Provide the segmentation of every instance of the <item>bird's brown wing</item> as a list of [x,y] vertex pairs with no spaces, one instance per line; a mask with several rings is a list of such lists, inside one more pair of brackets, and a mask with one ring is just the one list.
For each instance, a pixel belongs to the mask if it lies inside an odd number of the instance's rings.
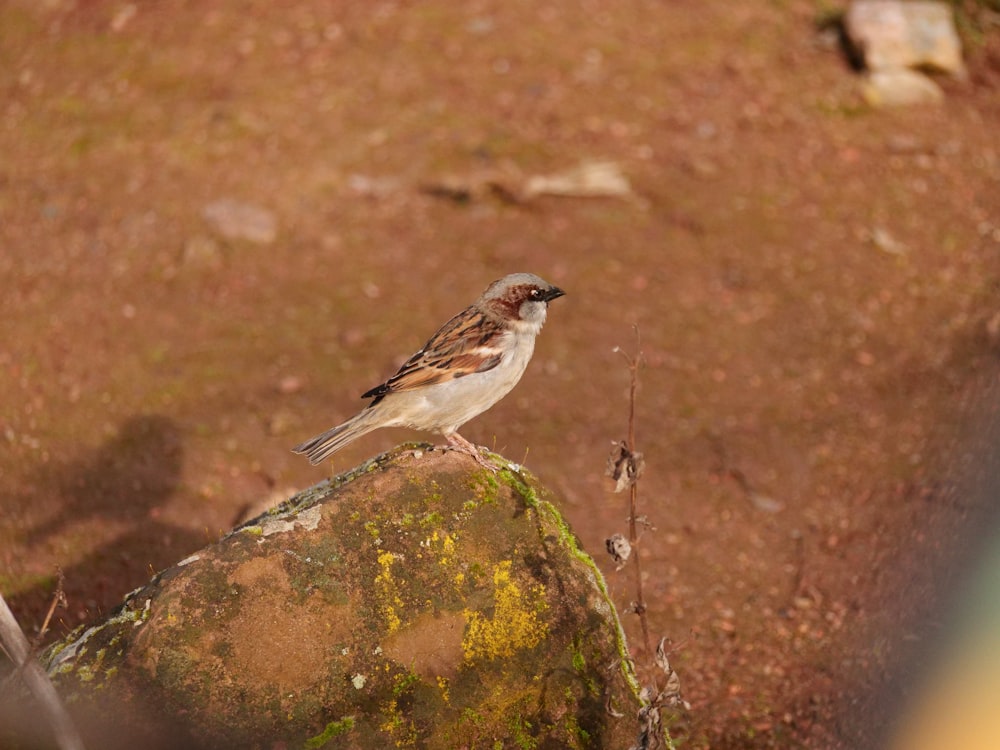
[[440,383],[474,373],[485,372],[497,366],[502,358],[501,340],[505,331],[496,321],[474,307],[470,307],[450,320],[417,352],[406,361],[395,374],[386,381],[363,394],[363,398],[373,397],[377,400],[392,392],[411,390]]

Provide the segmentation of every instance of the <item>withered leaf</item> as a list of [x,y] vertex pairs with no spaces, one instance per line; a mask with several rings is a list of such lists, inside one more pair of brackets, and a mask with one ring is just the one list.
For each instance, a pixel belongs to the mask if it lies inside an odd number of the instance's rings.
[[619,567],[619,570],[626,563],[631,554],[631,545],[628,539],[620,533],[617,533],[606,540],[606,548],[609,554]]
[[668,657],[666,653],[666,644],[668,640],[665,636],[659,640],[655,653],[655,663],[664,673],[668,675],[673,671],[670,666]]
[[682,698],[681,693],[680,680],[678,674],[670,665],[666,650],[667,638],[663,636],[658,643],[655,654],[655,663],[666,675],[666,685],[658,694],[653,704],[659,706],[682,707],[686,710],[690,710],[690,704]]
[[606,474],[616,482],[614,492],[619,493],[633,485],[640,477],[644,469],[644,460],[642,452],[634,452],[630,450],[625,440],[612,443],[612,449],[607,461]]

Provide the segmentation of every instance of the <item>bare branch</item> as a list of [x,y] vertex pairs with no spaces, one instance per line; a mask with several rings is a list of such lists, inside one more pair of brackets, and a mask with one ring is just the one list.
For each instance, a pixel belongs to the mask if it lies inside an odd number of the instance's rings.
[[62,704],[54,687],[42,666],[32,655],[28,640],[20,628],[2,595],[0,595],[0,641],[22,675],[24,682],[38,701],[51,723],[56,742],[61,750],[84,750],[84,744],[72,720]]

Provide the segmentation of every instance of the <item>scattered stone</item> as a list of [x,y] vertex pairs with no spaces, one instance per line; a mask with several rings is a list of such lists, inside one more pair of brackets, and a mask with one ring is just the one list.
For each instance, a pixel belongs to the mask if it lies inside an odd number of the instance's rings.
[[454,177],[448,176],[435,181],[422,183],[419,187],[420,191],[431,196],[445,199],[462,204],[470,202],[474,196],[473,186],[469,181]]
[[588,161],[568,170],[548,175],[536,175],[526,178],[517,169],[490,170],[477,172],[466,176],[450,176],[424,181],[417,187],[425,194],[464,205],[485,198],[494,198],[506,203],[521,204],[543,195],[577,198],[627,197],[632,195],[632,189],[620,166],[615,161]]
[[766,513],[773,514],[781,512],[785,506],[782,502],[770,496],[759,493],[754,490],[748,493],[751,503],[756,510]]
[[935,82],[925,75],[908,69],[874,71],[866,75],[861,88],[862,97],[872,107],[890,107],[940,103],[944,97],[943,91]]
[[343,347],[350,349],[356,348],[367,341],[368,337],[364,329],[356,326],[352,326],[341,331],[338,340]]
[[109,26],[112,32],[118,33],[123,31],[132,19],[136,16],[138,9],[136,3],[128,3],[118,9],[112,18]]
[[258,244],[270,244],[275,241],[277,234],[277,221],[274,213],[262,207],[228,198],[224,198],[208,204],[203,210],[203,216],[212,228],[225,239],[236,240],[245,240]]
[[709,179],[717,177],[720,173],[720,168],[718,164],[710,159],[702,157],[693,157],[685,162],[685,165],[692,174],[700,178]]
[[390,176],[378,177],[362,174],[353,174],[348,177],[347,184],[352,192],[361,197],[377,200],[384,199],[399,191],[402,186],[402,182],[399,178]]
[[904,2],[900,0],[855,0],[848,9],[844,21],[845,31],[850,42],[861,55],[866,67],[872,72],[908,68],[926,69],[958,76],[965,76],[960,42],[955,25],[951,6],[943,2],[923,1]]
[[921,153],[927,150],[921,140],[912,135],[902,134],[895,134],[889,136],[886,141],[886,148],[890,154],[905,155]]
[[304,385],[304,381],[300,376],[294,375],[288,375],[281,378],[278,384],[278,389],[279,393],[288,395],[301,391]]
[[537,175],[530,178],[524,188],[524,195],[529,198],[539,195],[549,195],[571,197],[624,197],[630,195],[632,191],[629,182],[617,162],[607,161],[592,161],[583,163],[577,167],[567,171],[550,175]]
[[467,22],[465,27],[468,32],[475,35],[480,36],[488,34],[494,31],[496,24],[494,18],[487,16],[478,16],[471,19]]
[[522,204],[529,196],[525,195],[522,187],[523,175],[515,169],[491,169],[477,171],[471,174],[459,176],[452,175],[421,182],[418,187],[421,192],[430,196],[447,200],[460,205],[466,205],[473,202],[493,198],[509,204]]
[[905,255],[908,249],[905,244],[895,239],[884,227],[876,226],[871,230],[871,240],[875,247],[888,254],[895,255]]

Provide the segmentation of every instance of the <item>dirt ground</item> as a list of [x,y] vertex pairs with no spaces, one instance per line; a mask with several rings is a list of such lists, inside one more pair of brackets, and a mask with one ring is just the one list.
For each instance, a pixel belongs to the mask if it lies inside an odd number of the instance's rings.
[[[526,376],[510,397],[462,430],[465,436],[523,462],[554,491],[586,547],[599,557],[623,610],[636,594],[603,552],[605,538],[625,528],[625,501],[602,478],[609,442],[625,436],[628,373],[614,346],[632,348],[637,325],[645,357],[638,404],[638,441],[647,463],[639,501],[649,523],[640,544],[652,631],[672,638],[672,658],[692,709],[673,729],[691,748],[862,747],[881,743],[906,695],[905,680],[931,654],[952,586],[988,518],[966,490],[989,444],[978,418],[992,414],[1000,325],[996,303],[1000,280],[1000,42],[966,23],[968,80],[945,82],[942,106],[873,112],[857,96],[858,76],[819,21],[840,3],[783,1],[382,2],[378,3],[11,0],[0,5],[0,504],[0,587],[28,632],[40,627],[61,567],[69,608],[58,612],[51,638],[106,615],[128,590],[225,532],[242,514],[418,434],[386,431],[370,435],[315,469],[288,448],[355,412],[362,392],[383,380],[443,322],[506,272],[532,270],[568,291],[553,307]],[[537,197],[525,200],[518,188],[533,175],[559,173],[586,161],[614,161],[632,186],[627,198]],[[249,238],[225,237],[204,216],[221,199],[257,206],[276,221]],[[641,665],[647,663],[634,615],[626,622]]]

